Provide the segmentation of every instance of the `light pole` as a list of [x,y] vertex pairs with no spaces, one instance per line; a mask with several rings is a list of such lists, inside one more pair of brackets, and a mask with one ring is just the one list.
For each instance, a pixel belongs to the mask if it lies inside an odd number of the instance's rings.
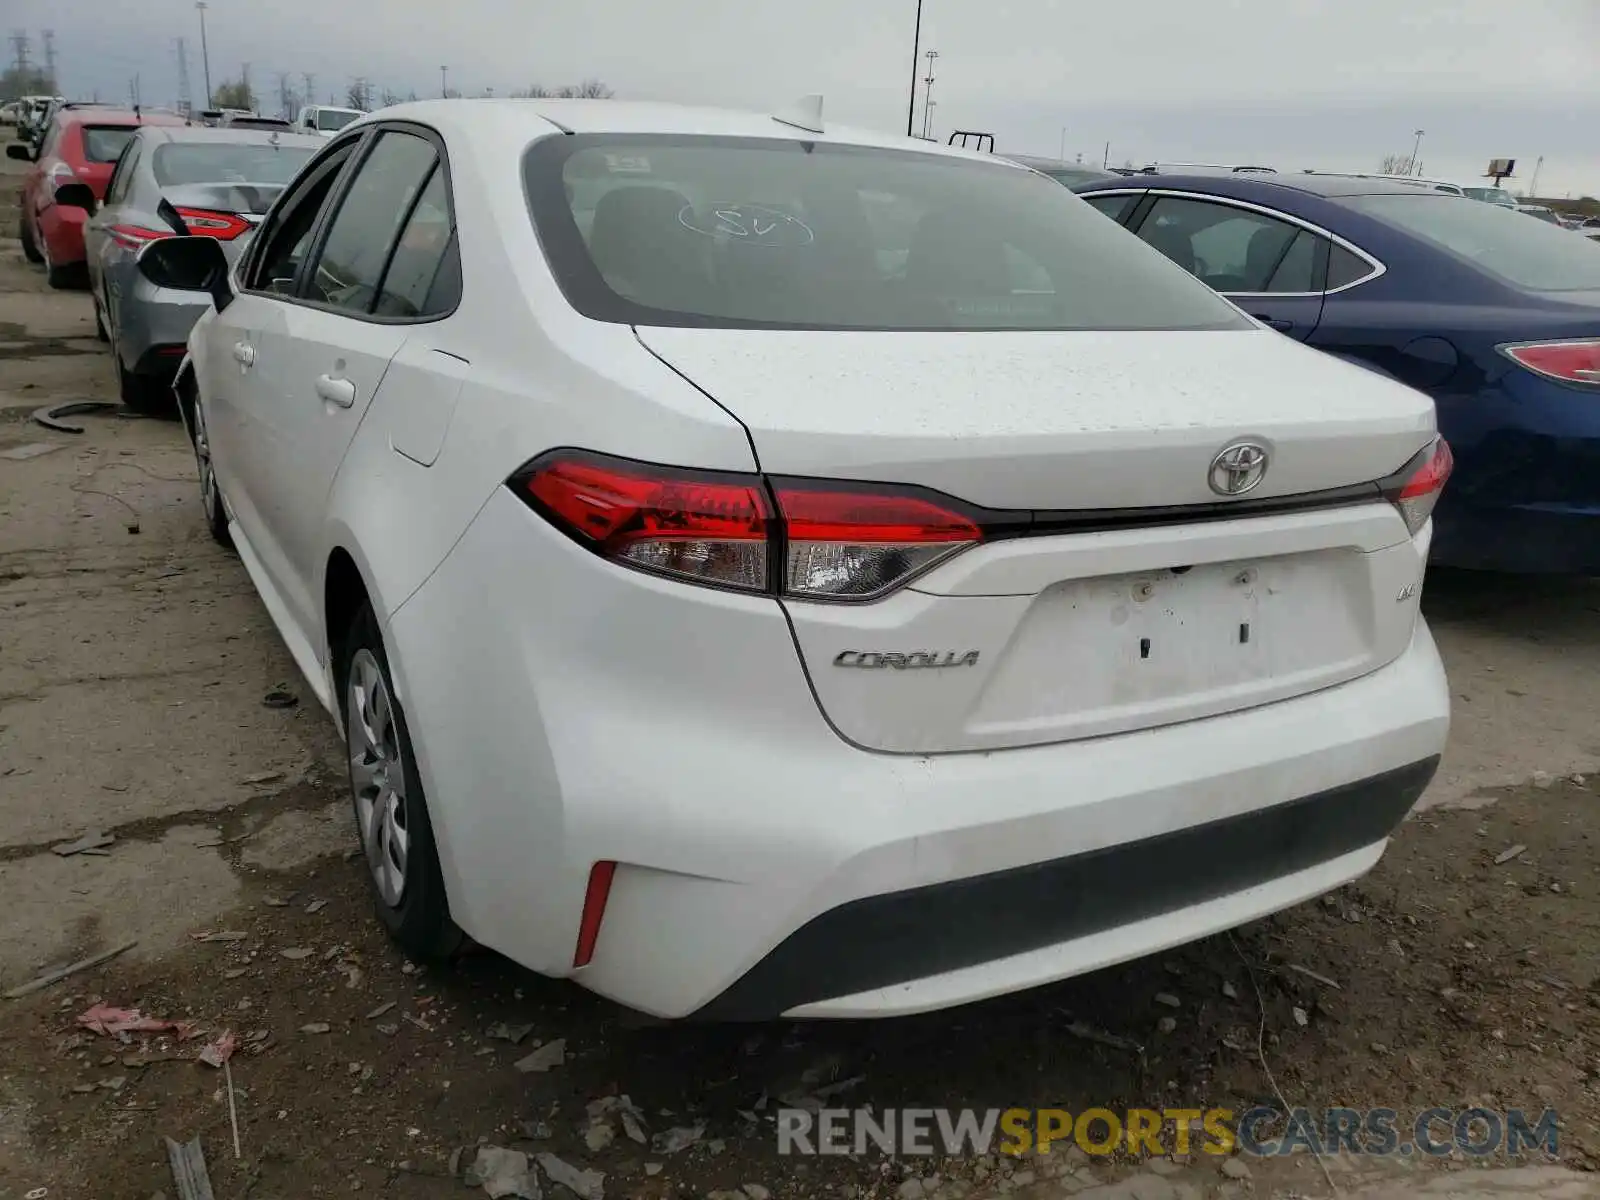
[[922,0],[917,0],[912,63],[910,98],[908,102],[907,136],[913,136],[918,62],[920,55],[920,28],[922,13]]
[[1067,127],[1062,127],[1060,133],[1060,144],[1058,158],[1063,161],[1065,160],[1065,148],[1067,131]]
[[440,65],[441,79],[441,98],[448,98],[447,73],[449,68],[445,65]]
[[1420,147],[1425,131],[1419,129],[1414,132],[1415,139],[1413,153],[1411,160],[1411,169],[1409,173],[1414,176],[1420,173]]
[[209,69],[209,60],[205,16],[208,5],[205,0],[197,0],[195,7],[199,14],[203,64],[204,80],[206,92],[206,105],[208,109],[213,107],[213,98],[211,80]]
[[940,53],[935,50],[929,50],[925,56],[928,61],[928,69],[925,78],[923,136],[924,140],[931,140],[931,110],[935,103],[932,99],[932,88],[934,81],[934,64]]

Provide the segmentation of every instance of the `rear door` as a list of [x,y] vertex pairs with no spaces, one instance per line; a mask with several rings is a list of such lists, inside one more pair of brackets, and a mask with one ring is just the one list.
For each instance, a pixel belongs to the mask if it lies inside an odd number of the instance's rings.
[[103,308],[108,329],[117,323],[122,281],[130,279],[135,243],[126,239],[120,240],[109,231],[124,221],[122,213],[142,152],[142,139],[136,137],[129,142],[115,166],[102,203],[86,223],[84,233],[86,260],[96,301]]
[[1139,236],[1240,306],[1254,318],[1298,341],[1308,340],[1320,319],[1330,240],[1284,215],[1255,206],[1208,197],[1159,192],[1136,226]]
[[264,337],[261,352],[276,384],[252,409],[251,422],[257,441],[249,456],[256,495],[271,498],[264,529],[284,576],[279,582],[285,599],[308,634],[317,628],[320,609],[315,592],[322,564],[327,498],[344,455],[393,358],[408,339],[413,323],[443,315],[430,309],[430,286],[451,244],[449,222],[439,223],[438,214],[449,211],[448,184],[433,136],[416,127],[388,127],[371,138],[341,197],[337,197],[300,276],[295,303],[282,305],[282,323]]

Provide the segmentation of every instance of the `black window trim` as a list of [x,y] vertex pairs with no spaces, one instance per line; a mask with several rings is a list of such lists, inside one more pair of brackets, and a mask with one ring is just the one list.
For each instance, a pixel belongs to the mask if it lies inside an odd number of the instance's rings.
[[[352,161],[359,157],[362,148],[360,144],[366,135],[364,130],[347,137],[334,139],[328,147],[318,153],[283,191],[263,218],[251,244],[235,269],[234,285],[238,292],[283,302],[294,302],[293,292],[300,286],[298,269],[294,288],[288,293],[247,286],[246,282],[253,275],[268,244],[282,225],[281,217],[288,205],[302,202],[305,193],[319,184],[334,159],[344,156],[332,169],[336,175],[347,174]],[[318,231],[318,223],[314,221],[310,231],[314,238]],[[326,206],[329,197],[325,197],[319,209]]]
[[[365,143],[358,146],[333,194],[326,198],[292,294],[273,297],[283,302],[371,324],[405,326],[437,323],[454,315],[460,306],[464,292],[464,280],[447,310],[416,316],[394,316],[363,312],[311,299],[303,294],[308,283],[307,268],[319,261],[332,225],[349,190],[383,133],[396,132],[417,136],[430,143],[435,153],[435,164],[422,178],[421,186],[408,203],[387,253],[378,278],[381,286],[406,225],[433,173],[443,168],[450,230],[445,253],[460,254],[456,210],[453,197],[453,182],[448,155],[442,136],[431,127],[410,121],[392,120],[362,126],[358,135]],[[375,289],[373,303],[379,298]]]
[[122,194],[117,194],[118,185],[125,185],[142,150],[142,137],[137,133],[129,141],[120,154],[107,185],[103,201],[96,207],[100,209],[122,203],[126,195],[126,185]]
[[[1347,251],[1368,264],[1372,270],[1352,281],[1335,288],[1301,292],[1232,291],[1219,293],[1230,298],[1273,299],[1325,297],[1342,293],[1380,278],[1388,271],[1385,263],[1350,241],[1308,220],[1263,205],[1210,193],[1188,191],[1171,188],[1154,188],[1144,189],[1120,188],[1083,193],[1083,197],[1114,194],[1144,194],[1151,198],[1166,197],[1219,204],[1262,215],[1308,231]],[[1129,223],[1128,228],[1137,233],[1139,226]],[[1141,225],[1148,212],[1141,214]]]

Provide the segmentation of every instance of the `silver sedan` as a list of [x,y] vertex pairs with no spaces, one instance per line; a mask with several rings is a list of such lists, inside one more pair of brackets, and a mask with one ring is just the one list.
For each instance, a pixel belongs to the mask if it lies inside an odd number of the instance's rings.
[[85,226],[86,252],[99,335],[111,343],[123,402],[137,410],[155,410],[170,404],[170,386],[194,321],[208,305],[202,296],[155,287],[136,270],[137,253],[150,242],[183,233],[216,237],[230,263],[236,259],[277,195],[326,140],[313,135],[235,128],[145,126],[131,140],[116,165],[104,198]]

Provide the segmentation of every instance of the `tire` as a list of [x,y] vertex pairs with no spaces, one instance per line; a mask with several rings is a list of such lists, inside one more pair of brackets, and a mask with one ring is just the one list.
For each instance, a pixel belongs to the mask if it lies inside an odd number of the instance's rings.
[[228,519],[217,482],[209,444],[209,437],[199,399],[195,396],[190,411],[191,440],[195,455],[203,511],[208,532],[214,541],[226,548],[233,548]]
[[47,281],[50,287],[57,290],[84,290],[88,287],[87,265],[82,263],[60,265],[52,264],[47,261]]
[[[403,714],[396,699],[382,639],[370,605],[362,605],[343,643],[339,676],[341,714],[345,726],[353,808],[377,916],[397,945],[412,959],[429,962],[449,961],[457,955],[466,939],[449,914],[436,845]],[[393,788],[395,770],[399,770],[400,794]]]
[[25,216],[20,216],[19,221],[19,238],[23,254],[26,260],[31,263],[38,264],[43,262],[44,258],[34,239],[32,232]]

